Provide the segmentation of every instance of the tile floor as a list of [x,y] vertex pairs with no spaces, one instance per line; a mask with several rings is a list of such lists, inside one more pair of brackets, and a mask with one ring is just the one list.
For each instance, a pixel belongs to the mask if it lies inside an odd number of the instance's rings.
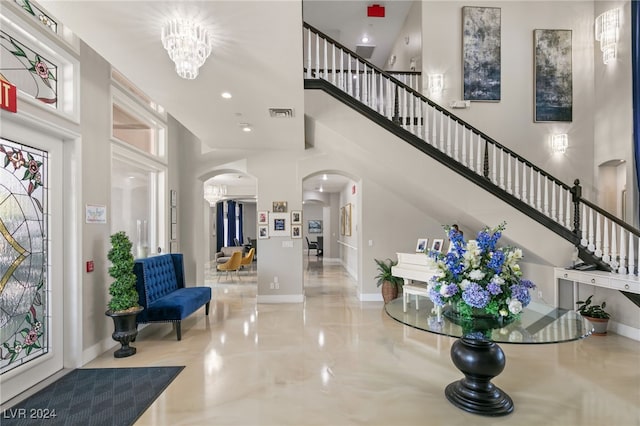
[[501,345],[507,357],[506,369],[493,382],[509,393],[515,404],[515,412],[505,417],[493,418],[468,414],[452,406],[444,396],[445,385],[462,377],[449,358],[452,338],[422,332],[400,324],[387,316],[381,302],[358,302],[355,283],[341,266],[325,264],[311,259],[305,273],[305,302],[301,304],[256,304],[255,273],[244,276],[241,283],[218,282],[214,277],[207,281],[215,291],[209,318],[200,311],[183,324],[183,341],[177,342],[170,325],[153,325],[144,330],[136,343],[139,352],[133,357],[115,360],[110,350],[84,367],[104,367],[186,365],[185,369],[138,421],[136,425],[419,425],[593,425],[640,426],[640,343],[614,334],[604,337],[590,337],[578,342],[544,345]]

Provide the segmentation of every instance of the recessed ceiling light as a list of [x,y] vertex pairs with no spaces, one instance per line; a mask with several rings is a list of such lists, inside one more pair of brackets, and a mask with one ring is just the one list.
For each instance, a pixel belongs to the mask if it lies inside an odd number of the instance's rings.
[[328,176],[325,174],[323,174],[322,179],[323,180],[325,181],[328,180]]
[[252,130],[252,129],[249,123],[240,123],[240,125],[241,129],[245,132],[251,132]]
[[223,98],[228,99],[232,98],[232,95],[228,92],[223,92],[221,95]]

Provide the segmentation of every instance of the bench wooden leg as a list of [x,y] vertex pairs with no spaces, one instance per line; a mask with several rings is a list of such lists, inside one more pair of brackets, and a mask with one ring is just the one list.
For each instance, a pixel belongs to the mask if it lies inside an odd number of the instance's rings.
[[181,321],[176,321],[178,322],[175,322],[176,329],[177,339],[179,342],[181,339]]
[[205,307],[205,311],[206,315],[209,315],[209,312],[210,302],[207,302]]

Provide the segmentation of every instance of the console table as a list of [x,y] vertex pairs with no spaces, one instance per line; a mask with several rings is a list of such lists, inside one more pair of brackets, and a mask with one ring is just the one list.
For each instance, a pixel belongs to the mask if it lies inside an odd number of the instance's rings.
[[587,337],[592,331],[592,327],[583,317],[573,310],[560,309],[532,302],[521,314],[520,319],[499,328],[488,330],[482,335],[463,332],[462,327],[443,315],[433,312],[433,304],[429,299],[418,309],[404,310],[402,299],[396,299],[384,305],[386,312],[393,319],[411,327],[429,332],[458,338],[451,347],[451,357],[454,364],[466,377],[448,385],[445,390],[445,395],[452,404],[470,413],[488,416],[500,416],[510,414],[515,406],[508,394],[491,383],[491,380],[502,372],[505,366],[505,355],[497,343],[528,344],[545,344],[572,341]]
[[589,271],[582,271],[574,269],[567,269],[558,267],[554,269],[554,276],[556,284],[556,300],[558,300],[559,282],[560,279],[568,280],[573,282],[573,307],[578,299],[578,283],[586,284],[606,288],[623,291],[631,293],[640,294],[640,277],[633,275],[627,275],[595,270]]

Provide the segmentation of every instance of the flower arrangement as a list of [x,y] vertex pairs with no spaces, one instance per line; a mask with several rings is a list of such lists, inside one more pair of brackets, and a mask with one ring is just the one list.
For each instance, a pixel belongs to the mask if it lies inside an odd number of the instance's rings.
[[428,295],[436,307],[441,307],[448,303],[452,305],[463,320],[469,320],[478,313],[507,321],[517,318],[523,308],[528,305],[531,299],[529,289],[536,287],[531,281],[522,279],[522,273],[518,262],[522,257],[522,249],[509,247],[497,248],[497,243],[506,227],[506,221],[492,229],[487,227],[478,233],[476,240],[465,241],[461,233],[450,227],[445,227],[452,244],[449,253],[431,252],[427,253],[438,273],[428,282]]

